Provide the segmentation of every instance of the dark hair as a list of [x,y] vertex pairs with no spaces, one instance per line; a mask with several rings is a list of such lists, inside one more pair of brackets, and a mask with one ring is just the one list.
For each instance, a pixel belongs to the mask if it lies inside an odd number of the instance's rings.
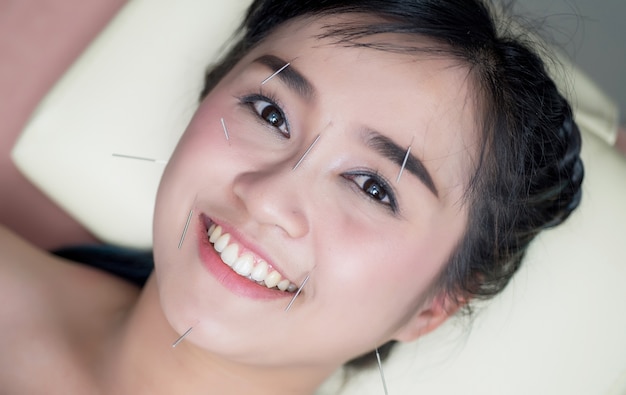
[[[550,77],[542,60],[534,51],[532,42],[515,33],[507,23],[496,24],[493,6],[481,0],[326,0],[311,1],[291,0],[256,0],[250,7],[240,30],[240,38],[222,60],[207,72],[202,98],[220,81],[244,55],[282,24],[295,18],[352,13],[368,14],[377,17],[372,20],[327,27],[326,38],[334,38],[339,45],[368,46],[382,50],[429,53],[451,57],[466,65],[476,92],[475,100],[481,116],[479,125],[483,144],[476,160],[476,168],[465,194],[465,203],[469,204],[467,229],[444,269],[437,284],[437,291],[443,292],[460,304],[472,299],[492,297],[503,289],[517,270],[530,242],[541,230],[561,224],[580,203],[583,166],[579,156],[581,143],[579,131],[573,120],[571,108]],[[435,43],[431,48],[378,42],[367,44],[365,38],[384,33],[424,37]]]

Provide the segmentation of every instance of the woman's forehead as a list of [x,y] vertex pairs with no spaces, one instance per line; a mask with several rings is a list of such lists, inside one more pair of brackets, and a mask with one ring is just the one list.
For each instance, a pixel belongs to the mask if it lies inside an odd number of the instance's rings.
[[[468,184],[472,160],[477,150],[477,119],[468,67],[450,56],[416,51],[404,53],[359,45],[337,43],[332,37],[319,37],[336,17],[301,19],[281,27],[243,59],[243,67],[264,67],[269,76],[289,64],[280,74],[284,81],[290,81],[309,96],[323,102],[315,104],[341,113],[339,117],[361,123],[366,129],[381,130],[403,145],[415,141],[415,148],[437,172],[446,173],[439,177],[446,180],[442,187],[446,190]],[[414,45],[432,45],[418,36]],[[378,42],[395,40],[393,35],[377,38]],[[401,36],[399,45],[407,45],[407,37]]]
[[[248,63],[268,54],[274,57],[272,68],[276,71],[288,63],[293,67],[303,71],[319,84],[327,77],[333,77],[340,73],[342,79],[333,81],[335,86],[343,83],[356,82],[366,90],[378,93],[385,91],[399,92],[403,90],[410,92],[414,87],[411,98],[420,97],[424,100],[432,98],[440,104],[444,99],[449,103],[457,99],[463,103],[463,108],[473,110],[473,97],[468,90],[473,88],[469,64],[452,55],[452,51],[444,46],[417,34],[413,35],[389,33],[359,37],[349,41],[341,40],[334,35],[326,33],[338,23],[348,24],[357,22],[363,25],[357,18],[360,14],[343,14],[336,16],[298,18],[281,26],[246,56]],[[421,94],[421,88],[438,86],[442,88],[438,96]],[[402,103],[401,97],[397,95],[394,104]]]

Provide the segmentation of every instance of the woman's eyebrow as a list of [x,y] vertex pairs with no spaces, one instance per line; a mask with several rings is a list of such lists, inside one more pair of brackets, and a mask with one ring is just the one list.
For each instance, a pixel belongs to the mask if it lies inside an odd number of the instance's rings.
[[430,174],[424,165],[422,161],[412,154],[405,148],[401,147],[389,138],[374,131],[369,131],[366,138],[366,144],[378,153],[401,167],[404,163],[404,168],[419,179],[437,198],[438,196],[438,191]]
[[315,91],[312,84],[292,65],[290,63],[289,67],[284,67],[288,62],[274,55],[268,55],[264,55],[254,60],[253,63],[259,63],[269,68],[272,72],[277,73],[276,76],[280,79],[291,89],[304,98],[309,101],[313,98]]

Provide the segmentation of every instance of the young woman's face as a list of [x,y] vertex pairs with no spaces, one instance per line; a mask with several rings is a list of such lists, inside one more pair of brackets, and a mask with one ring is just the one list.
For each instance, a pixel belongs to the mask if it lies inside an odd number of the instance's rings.
[[[427,294],[465,230],[467,216],[462,197],[473,166],[471,159],[476,141],[474,106],[468,95],[467,70],[448,59],[336,45],[331,40],[315,37],[324,31],[323,24],[337,22],[329,18],[286,25],[246,56],[217,86],[202,103],[170,161],[160,187],[155,218],[155,254],[161,301],[167,318],[179,333],[193,325],[194,329],[186,341],[238,361],[270,365],[309,366],[320,364],[340,364],[391,339],[408,340],[428,330],[437,317],[437,310]],[[217,225],[225,236],[213,246],[206,234]],[[294,291],[308,276],[308,280],[288,312]],[[191,209],[193,213],[184,239],[178,247]],[[288,62],[292,63],[272,78],[262,82]],[[221,257],[242,274],[237,274]]]

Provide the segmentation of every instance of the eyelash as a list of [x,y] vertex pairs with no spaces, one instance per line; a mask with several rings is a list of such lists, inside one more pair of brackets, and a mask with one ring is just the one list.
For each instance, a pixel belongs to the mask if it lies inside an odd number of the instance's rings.
[[[240,103],[248,107],[261,121],[266,123],[270,127],[276,130],[284,138],[289,139],[291,135],[288,119],[282,109],[281,105],[277,104],[278,100],[263,94],[252,94],[240,98]],[[271,121],[266,118],[270,116],[277,116],[279,117],[278,121]],[[271,109],[273,106],[274,110],[270,110],[270,113],[266,113],[266,110]],[[258,106],[264,102],[266,106]],[[277,125],[276,122],[280,122]]]
[[[366,197],[377,203],[388,207],[393,213],[397,213],[398,209],[398,206],[393,189],[385,178],[380,174],[367,171],[356,171],[343,174],[343,177],[352,182],[353,182]],[[380,193],[380,196],[374,196],[375,193]],[[361,178],[362,182],[358,182]]]
[[[398,206],[393,189],[385,178],[381,175],[375,172],[363,170],[345,173],[343,177],[354,184],[366,198],[388,209],[394,214],[398,212]],[[289,139],[291,134],[288,120],[277,99],[267,94],[258,93],[244,96],[239,99],[240,103],[250,109],[259,119],[270,127],[274,129],[284,138]],[[264,115],[264,110],[270,107],[274,107],[282,122],[277,126],[267,119]],[[263,102],[268,104],[260,109],[259,104]],[[382,194],[380,197],[375,196],[376,192]]]

